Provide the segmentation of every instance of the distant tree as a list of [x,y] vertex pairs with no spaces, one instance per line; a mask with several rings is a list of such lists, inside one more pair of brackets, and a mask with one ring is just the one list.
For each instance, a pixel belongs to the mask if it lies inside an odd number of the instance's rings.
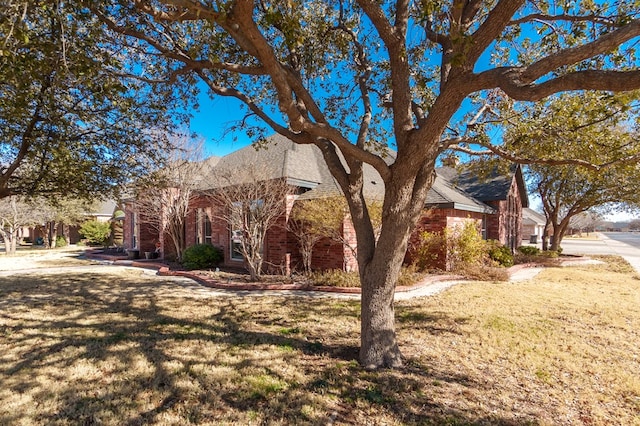
[[[625,205],[632,205],[640,202],[640,193],[636,189],[640,183],[640,176],[637,159],[640,152],[640,146],[637,142],[638,135],[631,125],[637,114],[638,92],[616,95],[589,92],[576,94],[564,94],[549,101],[544,106],[533,104],[510,119],[505,136],[505,145],[499,149],[507,150],[519,158],[535,157],[539,159],[525,169],[530,189],[540,197],[547,222],[547,230],[550,234],[550,250],[558,250],[573,218],[589,211],[607,212]],[[568,165],[560,161],[568,154],[581,158],[580,162]]]
[[24,227],[30,226],[35,224],[32,206],[19,197],[15,196],[0,198],[0,234],[4,242],[5,251],[7,255],[15,255],[17,246],[22,236],[21,232]]
[[81,199],[69,199],[65,198],[53,200],[42,197],[29,199],[29,204],[31,207],[31,214],[37,228],[42,232],[45,248],[55,248],[57,239],[62,226],[62,235],[69,244],[68,226],[72,225],[78,225],[84,222],[87,218],[87,214],[95,205]]
[[572,217],[569,223],[569,227],[574,230],[580,233],[585,232],[588,234],[591,232],[594,232],[595,228],[604,220],[602,214],[596,211],[587,211],[576,215]]
[[202,158],[203,140],[190,136],[185,130],[172,137],[170,148],[163,151],[163,156],[167,159],[160,168],[156,168],[150,173],[136,181],[134,190],[135,194],[134,208],[141,218],[143,223],[156,233],[158,237],[165,236],[171,241],[178,261],[182,260],[182,255],[186,247],[185,232],[184,232],[186,220],[191,210],[193,201],[196,197],[201,186],[201,179],[208,170],[207,163]]
[[259,280],[261,275],[264,261],[264,245],[267,232],[278,224],[287,211],[287,203],[293,202],[292,188],[285,179],[280,178],[274,179],[269,176],[266,171],[256,167],[249,166],[241,170],[233,170],[217,169],[213,175],[213,181],[217,182],[218,187],[210,192],[209,196],[214,205],[222,207],[213,209],[213,215],[226,223],[232,236],[233,249],[242,255],[252,280]]
[[602,212],[609,212],[615,209],[620,201],[638,199],[638,194],[634,189],[640,182],[632,183],[631,180],[639,180],[632,175],[637,173],[635,165],[627,165],[621,169],[617,167],[595,175],[579,167],[555,166],[542,167],[538,166],[534,168],[535,174],[531,173],[533,187],[540,197],[547,221],[547,229],[550,233],[550,250],[558,250],[573,217],[577,215],[596,208]]
[[181,104],[179,93],[160,93],[139,80],[133,80],[123,77],[133,65],[135,54],[117,50],[102,25],[76,1],[29,1],[2,1],[0,8],[0,104],[0,198],[15,195],[32,196],[98,198],[113,193],[134,176],[146,174],[149,164],[162,163],[161,148],[168,143],[159,133],[149,134],[143,129],[163,127],[168,130],[175,126],[167,109]]
[[109,237],[111,233],[111,228],[109,222],[100,222],[94,219],[91,219],[84,222],[80,227],[79,232],[81,235],[89,244],[104,245],[108,242]]
[[640,219],[634,219],[630,221],[630,225],[629,225],[631,230],[640,230]]

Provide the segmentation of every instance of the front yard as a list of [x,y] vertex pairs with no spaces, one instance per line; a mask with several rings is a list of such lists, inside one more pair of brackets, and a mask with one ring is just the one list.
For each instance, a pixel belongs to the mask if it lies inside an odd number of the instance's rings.
[[640,424],[640,278],[618,259],[610,257],[608,265],[547,269],[532,281],[513,283],[476,282],[456,286],[436,296],[397,303],[398,334],[406,361],[403,369],[366,372],[357,365],[359,303],[329,298],[214,295],[210,289],[182,285],[132,269],[112,268],[105,272],[0,276],[0,424],[51,425],[100,424],[120,425],[235,424],[625,424]]

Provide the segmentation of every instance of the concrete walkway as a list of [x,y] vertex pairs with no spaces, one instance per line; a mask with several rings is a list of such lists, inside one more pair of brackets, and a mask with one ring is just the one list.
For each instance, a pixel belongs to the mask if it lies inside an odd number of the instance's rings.
[[[10,276],[14,274],[55,274],[75,272],[85,273],[106,271],[110,268],[136,269],[155,279],[169,281],[189,290],[196,297],[201,298],[227,296],[259,297],[264,296],[298,296],[322,298],[360,299],[360,293],[355,289],[345,289],[327,288],[325,292],[317,289],[311,290],[301,285],[264,285],[262,289],[249,289],[248,285],[228,285],[199,277],[186,272],[169,271],[166,266],[152,262],[139,262],[124,260],[113,261],[107,260],[94,260],[95,264],[54,267],[44,267],[35,263],[30,265],[13,263],[17,258],[4,259],[4,265],[0,264],[0,276]],[[640,272],[640,249],[602,236],[600,240],[570,242],[565,250],[571,254],[619,254],[629,261]],[[470,282],[454,276],[428,276],[424,281],[410,288],[398,288],[395,295],[395,300],[403,300],[434,295],[456,285]],[[512,268],[510,281],[517,282],[532,279],[542,271],[543,267],[519,266]],[[8,265],[10,261],[14,268],[2,268]],[[40,260],[38,255],[30,261]],[[591,260],[585,259],[579,263],[589,262]]]

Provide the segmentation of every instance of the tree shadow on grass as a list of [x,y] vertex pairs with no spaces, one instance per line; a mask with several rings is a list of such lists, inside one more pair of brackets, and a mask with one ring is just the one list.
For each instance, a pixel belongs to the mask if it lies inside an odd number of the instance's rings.
[[[189,298],[189,291],[171,282],[105,273],[28,276],[28,278],[0,277],[0,345],[11,349],[0,361],[0,396],[11,399],[9,406],[20,406],[20,401],[28,400],[29,410],[0,410],[0,423],[34,422],[39,423],[109,424],[198,423],[218,421],[244,423],[248,421],[308,424],[355,424],[372,415],[408,424],[511,424],[508,420],[461,410],[434,402],[425,391],[435,382],[453,383],[468,388],[485,386],[455,372],[434,372],[416,363],[401,369],[366,372],[357,363],[357,304],[304,298]],[[337,317],[344,322],[342,331],[329,329]],[[416,311],[407,318],[419,319]]]

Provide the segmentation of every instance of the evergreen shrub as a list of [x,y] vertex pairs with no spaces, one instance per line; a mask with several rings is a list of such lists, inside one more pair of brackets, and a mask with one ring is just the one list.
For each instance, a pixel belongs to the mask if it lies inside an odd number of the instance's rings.
[[489,256],[492,260],[505,267],[509,267],[514,265],[514,257],[509,247],[502,245],[496,241],[492,241],[491,245],[493,246],[488,251]]
[[517,248],[517,251],[522,254],[528,256],[535,256],[539,254],[540,254],[540,249],[534,246],[521,246]]
[[109,222],[99,222],[95,220],[88,220],[82,224],[79,230],[80,235],[84,238],[89,245],[104,245],[108,240],[110,236],[111,232],[111,227]]
[[182,258],[182,264],[187,270],[204,269],[208,269],[216,267],[223,259],[224,257],[222,249],[209,244],[197,244],[187,248],[183,253]]
[[63,237],[65,236],[57,236],[56,239],[56,247],[59,248],[65,247],[68,245],[66,239]]

